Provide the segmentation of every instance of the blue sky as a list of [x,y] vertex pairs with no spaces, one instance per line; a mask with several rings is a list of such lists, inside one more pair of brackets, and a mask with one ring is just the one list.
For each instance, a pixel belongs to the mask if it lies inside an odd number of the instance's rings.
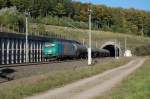
[[[131,8],[139,9],[143,10],[150,11],[150,0],[90,0],[92,3],[98,4],[102,4],[112,7],[116,7]],[[89,0],[76,0],[76,1],[89,2]]]

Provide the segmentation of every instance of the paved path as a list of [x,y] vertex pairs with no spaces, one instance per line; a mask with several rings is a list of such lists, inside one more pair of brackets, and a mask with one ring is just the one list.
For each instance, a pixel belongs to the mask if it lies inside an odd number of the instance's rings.
[[109,70],[101,74],[88,78],[81,80],[71,84],[65,86],[61,88],[57,88],[53,90],[48,91],[35,96],[28,97],[25,99],[92,99],[93,97],[102,95],[104,92],[108,91],[113,87],[120,82],[126,77],[130,74],[134,72],[137,69],[144,63],[145,59],[143,58],[139,58],[131,61],[127,64],[115,69]]

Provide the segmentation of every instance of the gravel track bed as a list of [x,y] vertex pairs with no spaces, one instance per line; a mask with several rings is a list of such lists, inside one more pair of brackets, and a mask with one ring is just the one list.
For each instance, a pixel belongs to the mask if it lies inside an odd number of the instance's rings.
[[[87,67],[87,60],[65,60],[67,61],[56,62],[52,62],[48,64],[46,63],[47,64],[42,64],[26,65],[19,65],[5,66],[7,67],[3,66],[0,66],[1,71],[3,69],[8,69],[5,71],[9,72],[7,71],[13,72],[7,75],[7,73],[5,74],[2,74],[2,76],[0,72],[0,83],[2,83],[7,82],[9,78],[11,78],[18,79],[27,77],[37,75],[43,74],[54,71],[58,71],[70,69],[81,68]],[[98,64],[106,63],[114,59],[115,58],[102,58],[98,59],[93,59],[97,61],[95,62]],[[6,78],[5,76],[6,75]]]

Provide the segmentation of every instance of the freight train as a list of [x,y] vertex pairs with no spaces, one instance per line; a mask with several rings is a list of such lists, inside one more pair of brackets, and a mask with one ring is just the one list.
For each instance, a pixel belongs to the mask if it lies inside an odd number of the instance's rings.
[[[42,50],[43,52],[44,58],[47,59],[55,58],[58,59],[73,58],[87,58],[88,53],[87,51],[87,47],[79,42],[73,40],[69,40],[55,39],[55,40],[45,43]],[[108,57],[110,54],[111,53],[107,50],[101,49],[92,49],[92,56],[93,58],[100,57]]]

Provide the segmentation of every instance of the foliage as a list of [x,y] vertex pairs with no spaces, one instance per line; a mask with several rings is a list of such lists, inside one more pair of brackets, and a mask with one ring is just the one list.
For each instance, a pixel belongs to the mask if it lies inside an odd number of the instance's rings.
[[84,22],[74,21],[73,19],[66,17],[58,18],[60,17],[54,16],[56,17],[48,16],[46,17],[39,17],[34,20],[34,23],[40,23],[48,25],[64,26],[69,27],[73,27],[87,29],[88,27],[88,23]]
[[[108,31],[118,32],[127,33],[131,33],[136,35],[149,36],[150,36],[150,12],[148,12],[140,10],[132,9],[134,8],[129,9],[117,8],[113,8],[107,7],[103,5],[98,5],[90,4],[91,6],[87,3],[76,2],[71,0],[0,0],[0,8],[7,7],[16,6],[16,7],[19,11],[23,13],[26,11],[30,12],[31,17],[36,18],[34,19],[41,17],[45,17],[49,16],[62,18],[63,21],[64,17],[68,17],[75,21],[73,23],[76,27],[76,22],[88,22],[88,18],[89,12],[88,13],[89,7],[91,7],[92,11],[92,21],[94,28],[92,29],[98,29]],[[62,24],[65,26],[68,26],[64,24]],[[57,23],[53,23],[54,25]]]
[[62,3],[58,3],[54,9],[55,15],[58,15],[60,17],[66,14],[65,11],[64,5]]
[[136,55],[141,56],[145,56],[150,55],[150,45],[143,45],[145,46],[140,46],[136,48],[135,47],[135,51]]
[[40,36],[41,34],[46,32],[45,27],[43,24],[38,24],[37,27],[37,31],[39,34]]
[[15,7],[10,7],[12,8],[4,8],[0,10],[0,17],[1,21],[0,19],[0,24],[2,24],[2,25],[7,27],[8,25],[8,28],[12,28],[16,27],[14,28],[19,27],[20,32],[23,31],[24,25],[24,16],[17,11]]

